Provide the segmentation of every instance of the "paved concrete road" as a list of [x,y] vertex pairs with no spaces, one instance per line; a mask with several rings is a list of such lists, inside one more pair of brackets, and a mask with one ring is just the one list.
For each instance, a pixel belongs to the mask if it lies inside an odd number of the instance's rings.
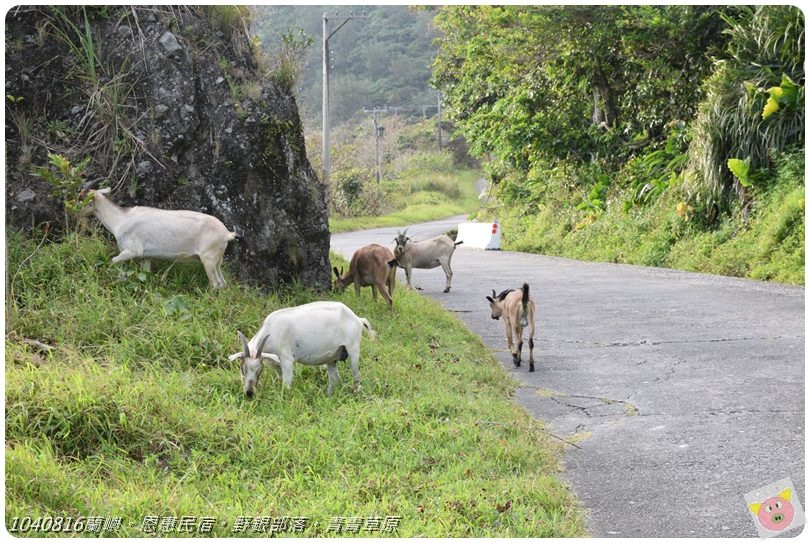
[[[790,476],[804,506],[808,508],[804,482],[804,288],[660,269],[577,261],[518,253],[469,249],[461,245],[453,257],[454,278],[451,293],[443,294],[445,279],[441,269],[413,271],[413,284],[459,317],[492,348],[508,373],[522,382],[515,399],[536,417],[549,423],[548,430],[582,447],[565,446],[564,475],[589,512],[589,528],[595,536],[722,537],[758,537],[742,497],[746,492]],[[519,286],[527,280],[538,309],[535,355],[538,371],[528,374],[527,363],[516,370],[511,364],[501,321],[491,321],[485,294]],[[349,258],[355,249],[372,242],[391,246],[396,228],[332,235],[332,248]],[[462,218],[412,226],[408,232],[416,241],[454,228]]]

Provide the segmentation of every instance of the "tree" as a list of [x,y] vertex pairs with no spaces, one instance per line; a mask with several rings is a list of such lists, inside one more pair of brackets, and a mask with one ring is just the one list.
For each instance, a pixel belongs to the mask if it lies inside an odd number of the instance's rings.
[[665,128],[672,120],[691,118],[695,113],[700,82],[710,67],[706,52],[723,43],[722,21],[716,8],[701,6],[569,6],[565,7],[525,6],[450,6],[441,9],[434,20],[441,33],[438,55],[433,67],[433,83],[444,91],[448,109],[476,153],[482,156],[489,154],[504,165],[525,175],[539,163],[579,165],[596,162],[611,170],[649,146],[661,145],[666,139]]

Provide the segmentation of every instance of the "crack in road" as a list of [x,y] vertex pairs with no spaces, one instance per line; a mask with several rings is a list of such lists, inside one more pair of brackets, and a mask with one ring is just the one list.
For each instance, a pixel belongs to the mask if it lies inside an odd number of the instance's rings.
[[[589,411],[607,405],[622,405],[625,417],[635,416],[640,414],[639,408],[628,400],[622,400],[611,398],[578,394],[571,394],[523,384],[522,388],[533,389],[538,394],[566,407],[581,411],[589,418],[598,417],[606,417],[615,415],[615,413],[595,414]],[[565,401],[567,399],[586,399],[595,400],[599,403],[584,406]]]
[[661,376],[655,377],[654,383],[659,383],[663,381],[668,380],[674,374],[676,370],[679,365],[685,362],[684,360],[680,359],[676,359],[675,361],[670,363],[670,366],[665,374]]

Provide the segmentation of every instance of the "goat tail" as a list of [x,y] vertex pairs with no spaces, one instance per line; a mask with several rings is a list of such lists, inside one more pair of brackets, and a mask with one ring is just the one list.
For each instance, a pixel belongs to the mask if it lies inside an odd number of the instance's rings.
[[522,310],[520,320],[520,324],[522,328],[528,325],[528,313],[529,291],[529,284],[524,282],[522,289]]
[[370,339],[372,339],[376,338],[377,334],[377,332],[373,330],[370,323],[367,319],[360,317],[360,320],[363,326],[364,331],[366,331]]
[[237,232],[228,232],[227,236],[226,236],[228,240],[233,240],[241,237],[239,235]]
[[454,243],[454,246],[457,246],[464,243],[464,241],[462,240],[460,241],[458,241]]

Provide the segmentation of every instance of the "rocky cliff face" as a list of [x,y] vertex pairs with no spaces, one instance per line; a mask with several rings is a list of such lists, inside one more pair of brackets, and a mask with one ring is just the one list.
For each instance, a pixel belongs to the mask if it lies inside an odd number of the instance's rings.
[[113,199],[123,205],[145,205],[168,209],[188,209],[213,214],[241,236],[225,253],[229,268],[242,280],[265,287],[299,279],[305,286],[329,286],[329,238],[324,189],[307,160],[298,109],[291,92],[276,82],[248,37],[243,17],[221,12],[224,8],[158,7],[26,7],[9,10],[6,19],[6,213],[9,226],[27,231],[47,223],[57,232],[63,225],[62,203],[36,170],[48,164],[48,153],[59,153],[76,165],[89,161],[79,173],[86,179],[113,186]]

